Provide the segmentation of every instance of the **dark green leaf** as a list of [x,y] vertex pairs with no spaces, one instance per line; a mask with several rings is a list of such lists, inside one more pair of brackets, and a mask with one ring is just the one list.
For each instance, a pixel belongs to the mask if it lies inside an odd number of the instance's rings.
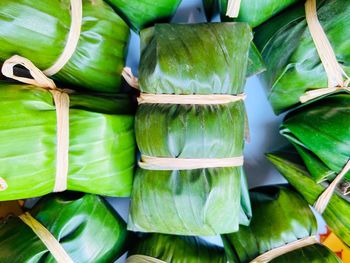
[[141,237],[137,240],[134,241],[137,242],[129,252],[128,255],[143,255],[153,257],[167,262],[176,263],[195,263],[199,262],[204,263],[223,263],[227,262],[223,248],[207,242],[197,237],[189,236],[177,236],[157,234],[149,234]]
[[[32,216],[38,220],[43,226],[49,230],[60,243],[74,262],[84,263],[97,262],[112,262],[125,252],[125,243],[127,234],[125,222],[121,218],[102,198],[94,195],[84,195],[78,194],[66,193],[62,195],[50,195],[42,198],[39,202],[30,212]],[[52,263],[56,262],[44,244],[33,231],[33,230],[17,217],[9,218],[5,223],[0,224],[0,235],[1,245],[0,262],[11,262]]]

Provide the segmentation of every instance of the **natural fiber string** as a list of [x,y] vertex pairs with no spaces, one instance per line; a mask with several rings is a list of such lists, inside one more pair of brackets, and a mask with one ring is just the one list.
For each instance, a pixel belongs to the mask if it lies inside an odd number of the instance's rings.
[[235,167],[243,166],[244,160],[243,156],[227,158],[205,158],[201,159],[185,158],[170,158],[154,157],[150,156],[142,155],[139,165],[142,169],[151,170],[182,170],[197,169],[212,168]]
[[[53,81],[45,76],[32,62],[22,57],[15,55],[4,62],[2,69],[2,74],[7,77],[25,83],[46,89],[51,92],[55,104],[57,120],[57,128],[56,167],[56,172],[55,185],[53,191],[56,192],[60,192],[67,189],[68,164],[69,142],[69,106],[70,102],[68,94],[65,91],[58,89]],[[16,65],[20,65],[26,68],[34,79],[14,75],[14,68]]]
[[304,103],[319,97],[325,95],[341,90],[345,90],[350,92],[349,83],[349,78],[341,66],[338,62],[334,51],[318,19],[317,13],[317,9],[316,0],[306,0],[305,7],[306,19],[309,29],[311,35],[315,45],[318,53],[327,75],[328,81],[328,88],[323,88],[309,91],[300,97],[300,101]]
[[187,104],[206,105],[211,105],[226,104],[234,102],[246,99],[244,94],[232,95],[213,94],[205,95],[186,95],[164,94],[152,94],[142,93],[138,98],[138,103],[141,104],[151,103],[152,104],[182,104],[189,105]]
[[136,89],[139,89],[138,78],[133,75],[131,68],[127,67],[124,67],[123,72],[122,70],[122,75],[126,82],[132,87]]
[[66,44],[62,53],[53,65],[49,68],[43,71],[44,74],[48,76],[52,76],[61,70],[67,63],[70,59],[74,53],[77,47],[81,32],[82,20],[82,0],[70,0],[71,10],[71,21],[70,30],[68,35]]
[[[232,95],[222,94],[214,94],[202,95],[198,94],[188,95],[166,94],[157,94],[141,93],[137,99],[139,104],[182,104],[186,105],[190,104],[201,105],[212,105],[225,104],[242,100],[246,98],[245,94]],[[139,90],[138,78],[135,77],[129,67],[125,67],[123,70],[122,75],[127,83],[132,87]]]
[[288,253],[304,247],[319,243],[318,239],[314,236],[310,236],[290,243],[277,248],[275,248],[271,250],[264,253],[253,260],[249,263],[266,263],[278,257]]
[[314,206],[315,210],[319,212],[321,214],[324,212],[334,193],[337,186],[348,172],[350,171],[350,160],[349,160],[342,170],[336,177],[332,182],[326,189],[319,197]]
[[228,0],[227,10],[226,12],[226,16],[228,16],[232,18],[234,18],[238,17],[240,9],[241,1],[242,0]]
[[163,261],[156,258],[143,255],[133,255],[129,257],[128,257],[126,261],[126,263],[168,263],[165,261]]
[[33,231],[45,245],[55,259],[58,263],[74,263],[74,262],[69,256],[62,246],[61,245],[51,233],[39,222],[34,218],[27,212],[23,214],[18,217],[26,224],[26,225],[30,227]]

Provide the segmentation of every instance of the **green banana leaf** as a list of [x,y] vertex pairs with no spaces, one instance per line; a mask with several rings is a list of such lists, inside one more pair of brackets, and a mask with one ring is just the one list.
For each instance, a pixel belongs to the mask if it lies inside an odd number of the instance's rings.
[[231,21],[235,20],[237,21],[249,23],[253,28],[261,24],[276,14],[280,12],[300,0],[245,0],[241,0],[241,4],[239,14],[239,16],[235,19],[226,16],[226,13],[228,4],[228,0],[203,0],[205,11],[207,18],[210,21],[214,15],[217,10],[220,14],[222,21]]
[[[274,152],[267,155],[268,158],[288,181],[305,199],[310,205],[314,205],[320,195],[325,189],[325,184],[318,184],[312,179],[299,155],[295,150],[288,149],[284,149],[279,151]],[[337,236],[342,239],[347,246],[350,246],[350,231],[349,227],[350,223],[350,217],[348,213],[350,210],[350,199],[346,197],[337,191],[332,197],[325,211],[322,215],[328,225]]]
[[266,67],[260,53],[254,43],[252,42],[250,47],[248,61],[247,72],[246,76],[249,77],[260,74],[266,70]]
[[[327,77],[306,23],[304,7],[303,2],[301,4],[279,15],[256,29],[255,34],[255,43],[260,51],[267,66],[267,70],[262,76],[264,81],[269,89],[269,99],[275,112],[279,113],[299,105],[299,97],[309,90],[328,87]],[[350,75],[350,42],[349,31],[345,29],[350,27],[350,2],[346,0],[317,0],[318,8],[318,17],[323,28],[335,52],[338,61],[346,73]]]
[[[280,129],[281,134],[294,144],[300,155],[307,167],[315,182],[319,183],[326,180],[332,180],[343,168],[350,158],[350,96],[346,94],[336,94],[310,104],[290,113],[286,116]],[[345,181],[350,181],[350,172],[345,177]]]
[[[54,79],[85,89],[102,92],[116,93],[120,90],[121,74],[125,60],[130,31],[126,23],[114,12],[112,8],[101,0],[83,0],[83,15],[81,33],[77,47],[73,55],[68,62],[58,73],[54,75]],[[52,1],[46,0],[37,1],[25,0],[14,1],[10,0],[1,0],[0,5],[0,61],[3,61],[16,54],[27,58],[43,71],[53,65],[62,53],[66,43],[71,21],[69,0],[56,0]]]
[[158,171],[138,169],[135,176],[132,195],[128,224],[128,229],[133,231],[150,232],[155,232],[180,235],[197,235],[206,236],[237,231],[239,224],[248,225],[251,217],[250,205],[247,187],[241,168],[236,168],[225,168],[203,169],[176,171]]
[[[299,195],[295,192],[283,186],[266,186],[253,189],[250,192],[253,213],[254,215],[249,226],[242,226],[238,232],[222,236],[228,262],[250,262],[258,256],[273,249],[306,237],[317,234],[317,226],[316,219],[313,214],[306,201]],[[334,254],[325,247],[321,245],[312,245],[275,258],[272,262],[341,262]]]
[[141,33],[141,55],[139,71],[139,83],[141,91],[147,93],[182,94],[235,94],[242,93],[246,77],[249,48],[252,38],[252,34],[248,25],[244,23],[204,23],[187,25],[179,24],[158,24],[151,30],[146,30],[145,34]]
[[[125,244],[127,236],[126,225],[122,218],[100,197],[93,195],[86,195],[69,193],[58,195],[50,195],[43,198],[30,210],[30,214],[44,226],[56,238],[73,261],[81,263],[100,262],[112,262],[122,255],[125,251]],[[0,246],[1,250],[0,257],[0,262],[22,262],[41,263],[56,262],[55,260],[44,244],[28,225],[16,216],[8,219],[5,223],[0,223]]]
[[[250,207],[247,186],[241,167],[164,171],[138,169],[135,177],[128,226],[128,230],[183,235],[212,235],[237,231],[239,224],[249,224],[250,216]],[[140,90],[147,93],[184,94],[237,94],[243,92],[251,35],[249,25],[241,23],[181,25],[161,24],[155,26],[153,30],[142,31],[142,53],[139,74]],[[245,116],[244,104],[241,100],[227,104],[214,105],[141,104],[138,109],[135,122],[136,139],[141,153],[149,156],[175,158],[218,158],[237,157],[243,155]]]
[[[136,244],[129,250],[128,255],[129,257],[133,255],[143,255],[155,258],[171,263],[195,263],[199,262],[204,263],[225,263],[227,262],[223,248],[205,241],[200,238],[192,236],[181,236],[158,234],[151,234],[142,236],[137,240],[135,240]],[[127,262],[132,263],[133,261],[129,259]]]
[[[112,97],[92,96],[84,94],[74,93],[70,95],[70,132],[69,153],[68,190],[78,191],[113,196],[129,196],[131,190],[136,148],[134,136],[134,119],[132,105],[129,98],[125,96]],[[0,171],[0,175],[8,184],[7,190],[0,192],[0,201],[29,198],[45,195],[53,191],[56,171],[56,111],[51,93],[43,89],[28,85],[0,82]]]
[[168,22],[174,14],[182,0],[164,0],[160,1],[146,0],[135,0],[131,1],[125,0],[106,0],[109,4],[117,10],[120,14],[128,23],[133,30],[137,32],[146,27],[151,26],[158,22]]

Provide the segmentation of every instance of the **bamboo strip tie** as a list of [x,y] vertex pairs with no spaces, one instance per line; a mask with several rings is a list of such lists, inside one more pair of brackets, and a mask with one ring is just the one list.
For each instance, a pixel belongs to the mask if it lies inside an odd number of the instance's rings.
[[290,243],[277,248],[275,248],[271,250],[264,253],[253,260],[249,262],[252,263],[266,263],[278,257],[301,248],[309,246],[320,242],[318,240],[315,236],[310,236]]
[[[317,17],[317,9],[316,0],[306,0],[305,7],[306,18],[310,32],[318,53],[327,75],[329,88],[322,88],[306,92],[303,96],[300,97],[300,101],[303,103],[331,93],[344,90],[350,93],[350,89],[349,85],[350,79],[338,62],[334,51]],[[315,210],[322,214],[325,210],[334,193],[337,186],[346,174],[346,173],[350,171],[350,160],[333,181],[319,197],[315,204]]]
[[81,32],[82,20],[82,0],[70,0],[71,10],[71,21],[70,30],[68,35],[66,44],[62,53],[53,65],[47,69],[42,72],[47,76],[51,76],[59,72],[67,63],[73,55],[77,47]]
[[332,182],[326,189],[319,197],[314,206],[315,210],[319,212],[321,215],[325,211],[334,193],[337,186],[342,180],[346,174],[350,171],[350,160],[349,160],[342,170],[336,177]]
[[234,18],[238,17],[240,9],[241,4],[241,0],[228,0],[227,10],[226,12],[226,16],[233,18]]
[[[246,96],[245,94],[230,95],[224,94],[210,94],[206,95],[196,94],[188,95],[166,94],[159,94],[141,93],[137,99],[139,104],[174,104],[191,105],[189,104],[198,105],[213,105],[226,104],[243,100],[245,100]],[[122,75],[127,83],[132,87],[138,90],[139,88],[138,78],[134,76],[130,68],[126,66],[123,70]]]
[[153,94],[141,93],[138,99],[138,104],[180,104],[187,105],[191,104],[200,105],[213,105],[226,104],[239,101],[244,100],[246,96],[244,94],[232,95],[217,94],[203,95],[187,95],[165,94]]
[[23,214],[18,217],[28,226],[32,229],[32,230],[39,238],[45,245],[49,251],[58,263],[74,263],[74,262],[70,257],[56,238],[38,221],[34,218],[27,212]]
[[228,158],[204,158],[200,159],[188,158],[176,158],[154,157],[150,156],[142,155],[139,165],[142,169],[151,170],[181,170],[198,169],[213,168],[236,167],[242,166],[244,162],[243,156],[234,157]]
[[126,261],[126,263],[168,263],[165,261],[163,261],[156,258],[143,255],[133,255],[129,257],[128,257]]
[[311,36],[313,40],[322,63],[327,75],[328,81],[328,88],[323,88],[309,91],[300,97],[300,102],[304,103],[319,97],[338,91],[344,90],[350,92],[350,88],[348,87],[350,80],[349,76],[345,72],[342,67],[338,62],[334,51],[331,44],[328,39],[318,19],[317,13],[317,9],[316,0],[307,0],[305,4],[305,9],[306,19],[309,29]]
[[[69,141],[69,107],[70,101],[69,96],[65,90],[58,89],[53,81],[45,76],[32,62],[25,58],[15,55],[4,62],[2,69],[2,74],[7,77],[24,83],[29,84],[46,89],[52,94],[56,109],[57,123],[57,132],[56,163],[56,172],[55,183],[53,191],[56,192],[60,192],[67,189],[68,165]],[[20,65],[28,70],[33,78],[19,77],[14,74],[14,66]],[[0,180],[1,186],[5,183],[1,180]],[[7,188],[7,183],[6,186],[4,190]],[[3,187],[0,187],[1,191]]]

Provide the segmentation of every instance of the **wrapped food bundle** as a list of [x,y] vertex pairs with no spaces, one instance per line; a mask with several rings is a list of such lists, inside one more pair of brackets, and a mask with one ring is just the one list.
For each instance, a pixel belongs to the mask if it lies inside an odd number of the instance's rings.
[[250,206],[246,182],[242,171],[245,118],[243,87],[245,80],[248,52],[252,35],[248,25],[241,23],[179,25],[161,24],[141,33],[143,46],[139,72],[139,82],[141,93],[139,100],[140,104],[136,115],[135,124],[136,139],[141,153],[140,167],[135,174],[128,226],[129,230],[184,235],[212,235],[237,231],[239,224],[249,224],[250,216]]
[[[66,91],[58,89],[53,82],[45,77],[41,72],[34,68],[31,73],[36,76],[39,81],[11,76],[16,79],[33,83],[33,85],[10,83],[4,81],[0,83],[0,107],[1,111],[0,134],[0,200],[11,200],[41,196],[54,191],[72,190],[111,196],[129,196],[131,191],[136,147],[133,128],[134,120],[132,104],[129,98],[124,96],[112,97],[94,96]],[[10,65],[23,61],[29,65],[28,61],[22,58],[15,57],[4,63],[3,73],[6,65]],[[40,83],[40,77],[46,81]]]
[[301,1],[299,0],[262,0],[258,1],[254,0],[203,0],[203,3],[208,20],[211,20],[215,11],[219,11],[222,21],[230,21],[234,20],[249,23],[253,28],[261,24],[270,18],[288,7],[294,3]]
[[350,45],[349,30],[343,30],[350,27],[350,2],[346,0],[319,0],[316,7],[316,0],[307,0],[306,5],[300,4],[281,14],[256,29],[255,36],[255,42],[261,52],[268,69],[263,75],[263,79],[269,89],[269,99],[276,113],[282,112],[298,105],[335,92],[344,91],[349,92],[350,54]]
[[[326,191],[328,184],[324,182],[322,183],[318,183],[309,172],[300,156],[296,151],[296,150],[290,147],[291,148],[284,149],[268,154],[268,158],[288,181],[305,199],[310,205],[314,205],[321,195]],[[349,233],[350,218],[349,214],[350,208],[350,201],[349,197],[345,195],[338,189],[336,189],[325,209],[322,214],[327,224],[336,235],[350,248],[350,231]]]
[[58,0],[54,1],[44,0],[40,1],[22,0],[15,1],[9,0],[2,0],[0,4],[0,39],[1,45],[0,60],[4,61],[13,55],[18,55],[28,58],[48,76],[53,76],[54,79],[82,88],[96,91],[114,93],[118,92],[122,78],[121,74],[124,66],[130,31],[126,23],[103,0]]
[[222,236],[228,262],[239,262],[243,263],[248,262],[304,262],[302,263],[317,262],[321,263],[328,262],[341,262],[334,253],[324,246],[319,244],[316,236],[317,230],[317,224],[316,219],[313,214],[307,203],[302,197],[292,190],[283,186],[266,186],[253,189],[250,194],[252,205],[253,217],[249,226],[242,226],[238,232]]
[[[299,153],[315,182],[320,183],[326,181],[332,181],[344,168],[350,159],[350,96],[346,94],[336,94],[310,104],[290,113],[286,116],[280,129],[281,134],[289,140],[295,147]],[[344,186],[350,184],[350,172],[344,174],[343,182]],[[345,186],[343,193],[346,194],[350,191]]]
[[29,211],[17,217],[10,217],[4,222],[0,222],[0,235],[1,245],[0,262],[58,262],[63,263],[77,262],[81,263],[98,262],[112,262],[122,255],[125,251],[125,244],[127,236],[126,225],[122,218],[100,197],[93,195],[87,195],[68,193],[58,195],[50,195],[43,198]]
[[223,248],[205,241],[200,238],[192,236],[181,236],[158,234],[148,234],[139,238],[134,245],[128,252],[128,257],[126,261],[128,263],[151,262],[167,262],[178,263],[182,262],[191,263],[195,263],[199,262],[204,263],[225,263],[227,262],[224,250]]
[[131,1],[125,0],[105,0],[113,7],[120,12],[122,17],[125,18],[128,23],[133,30],[137,32],[145,27],[153,25],[157,22],[168,22],[174,14],[177,8],[181,2],[181,0],[164,0],[160,1],[148,0],[135,0]]

